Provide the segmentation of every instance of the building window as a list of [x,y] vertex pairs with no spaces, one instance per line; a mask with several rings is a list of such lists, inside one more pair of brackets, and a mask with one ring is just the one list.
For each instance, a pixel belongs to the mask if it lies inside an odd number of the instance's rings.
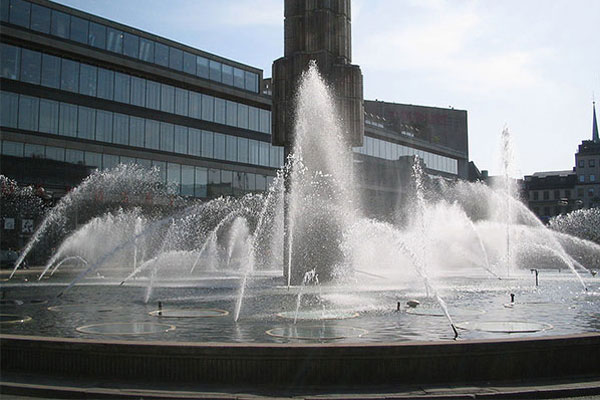
[[584,168],[585,166],[585,160],[579,160],[578,164],[579,168]]
[[98,48],[105,49],[106,45],[106,27],[102,25],[98,24],[94,22],[90,22],[88,37],[88,45]]
[[588,191],[588,197],[593,197],[594,195],[594,190],[593,188],[589,188]]
[[71,15],[70,36],[70,40],[76,41],[87,45],[88,39],[88,34],[89,24],[88,20],[82,19]]
[[545,200],[549,200],[549,191],[543,191],[543,199]]
[[160,150],[172,152],[174,149],[174,125],[169,123],[161,122],[160,125]]
[[82,106],[78,106],[78,120],[77,137],[87,139],[93,140],[95,137],[96,110],[94,109]]
[[194,128],[189,128],[188,133],[188,154],[196,156],[202,156],[202,131]]
[[225,160],[226,152],[225,153],[226,141],[226,136],[222,134],[218,133],[214,133],[214,158],[221,160]]
[[169,50],[168,46],[165,45],[160,43],[155,43],[154,56],[155,56],[154,61],[156,64],[168,67],[169,63]]
[[79,86],[79,63],[68,59],[63,59],[61,66],[61,89],[73,92],[78,92]]
[[206,121],[211,121],[211,123],[214,119],[214,97],[207,95],[202,94],[202,119]]
[[60,12],[56,10],[52,10],[51,21],[51,34],[65,39],[69,39],[70,15]]
[[565,198],[567,198],[567,199],[571,197],[571,195],[570,190],[566,189],[564,193],[565,193]]
[[41,85],[54,88],[59,88],[60,84],[60,69],[61,59],[58,57],[46,54],[42,54]]
[[113,116],[112,112],[101,110],[97,110],[96,115],[96,140],[101,141],[108,142],[112,142],[113,122]]
[[147,80],[146,89],[146,107],[151,109],[160,110],[160,83],[155,82]]
[[233,68],[234,67],[223,64],[222,67],[222,83],[233,86]]
[[159,149],[160,137],[160,122],[151,120],[146,120],[145,135],[145,147],[152,149]]
[[202,155],[203,157],[212,158],[214,153],[213,150],[213,132],[207,131],[202,131],[202,142],[201,147]]
[[21,129],[33,131],[38,131],[39,111],[39,99],[35,97],[20,95],[19,100],[19,105],[18,128]]
[[132,76],[131,79],[131,98],[130,100],[131,104],[143,107],[145,106],[146,90],[146,80],[138,77]]
[[50,9],[36,4],[32,4],[31,15],[31,29],[39,32],[46,33],[46,34],[50,33],[51,15],[51,11]]
[[36,51],[32,51],[27,49],[22,49],[21,56],[21,81],[22,81],[38,85],[40,84],[41,68],[41,53]]
[[98,70],[97,85],[98,83],[97,93],[97,97],[105,99],[112,100],[114,95],[114,72],[112,71],[100,68]]
[[59,109],[59,134],[64,136],[77,137],[77,106],[60,102]]
[[114,113],[113,118],[113,143],[127,145],[129,144],[129,116],[124,114]]
[[234,68],[234,86],[243,89],[245,86],[245,80],[244,71],[240,69],[236,68]]
[[90,65],[80,64],[80,70],[79,93],[90,96],[96,96],[97,84],[97,68]]
[[220,123],[221,124],[225,124],[226,122],[226,102],[224,99],[216,98],[214,100],[215,104],[214,109],[214,122]]
[[40,102],[40,109],[39,130],[45,133],[56,134],[58,133],[59,109],[59,103],[51,100],[41,99]]
[[177,153],[184,154],[188,153],[188,127],[181,126],[175,125],[174,151]]
[[130,77],[129,75],[116,72],[115,75],[115,79],[114,100],[116,101],[129,104],[130,100],[130,91],[131,93],[130,84]]
[[187,116],[188,114],[188,103],[189,93],[186,89],[175,88],[175,113],[180,115]]
[[202,78],[209,78],[209,60],[203,57],[197,56],[196,61],[196,65],[197,69],[196,71],[196,75]]
[[594,182],[596,181],[594,173],[593,175],[592,173],[589,177],[589,182]]
[[196,58],[194,55],[184,51],[183,56],[183,71],[190,74],[195,75],[196,73]]
[[117,53],[122,54],[123,42],[124,36],[122,32],[111,28],[107,28],[107,50]]
[[535,201],[539,200],[539,192],[537,191],[533,191],[533,200]]
[[145,119],[141,118],[130,116],[130,123],[129,142],[129,146],[144,147],[144,141]]
[[221,74],[221,70],[222,64],[216,61],[210,60],[209,61],[209,78],[214,81],[221,82],[222,79]]
[[560,199],[560,190],[554,190],[554,199],[556,200]]
[[545,216],[549,216],[550,214],[550,208],[548,207],[544,207],[544,214]]
[[585,175],[579,175],[579,181],[580,183],[584,183],[585,181]]
[[595,159],[590,159],[588,162],[589,167],[591,168],[595,167]]
[[19,75],[20,53],[20,48],[2,43],[0,46],[1,52],[0,50],[1,67],[2,65],[1,76],[9,79],[18,79]]
[[237,145],[238,145],[238,161],[244,163],[248,163],[248,139],[239,137]]
[[123,44],[123,54],[130,57],[134,58],[138,58],[139,54],[139,38],[135,35],[128,33],[124,33]]
[[169,50],[169,67],[176,70],[181,71],[183,70],[183,51],[175,48],[170,47]]
[[161,111],[172,113],[174,112],[175,87],[165,84],[161,84]]
[[583,198],[584,194],[584,192],[583,188],[578,188],[577,191],[577,197],[579,198]]

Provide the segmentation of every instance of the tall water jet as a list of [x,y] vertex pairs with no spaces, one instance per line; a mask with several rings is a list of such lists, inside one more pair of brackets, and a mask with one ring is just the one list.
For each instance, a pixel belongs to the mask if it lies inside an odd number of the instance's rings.
[[511,246],[511,234],[510,230],[514,219],[512,213],[512,204],[511,200],[515,198],[516,192],[516,185],[512,177],[515,173],[514,153],[513,150],[512,139],[509,130],[505,127],[502,132],[501,139],[502,143],[501,148],[502,171],[505,199],[505,220],[506,232],[505,236],[506,244],[506,270],[507,276],[510,276],[511,270],[513,267],[513,256]]
[[315,269],[317,274],[323,279],[327,280],[331,279],[334,269],[343,263],[342,254],[340,247],[344,232],[351,224],[355,214],[355,204],[353,200],[352,163],[351,153],[343,135],[342,122],[338,118],[333,99],[329,90],[319,73],[315,62],[311,62],[308,69],[303,75],[298,88],[295,133],[290,181],[291,185],[288,207],[288,225],[293,227],[290,258],[291,281],[297,283],[302,280],[307,270]]

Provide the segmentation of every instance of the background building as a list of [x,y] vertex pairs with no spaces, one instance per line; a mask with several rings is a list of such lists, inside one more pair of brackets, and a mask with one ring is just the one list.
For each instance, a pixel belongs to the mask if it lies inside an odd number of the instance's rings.
[[564,214],[581,207],[581,202],[577,199],[575,191],[576,177],[572,170],[560,171],[537,172],[530,176],[525,176],[524,181],[526,193],[525,195],[529,208],[541,219],[546,222],[553,216]]
[[425,172],[430,175],[438,176],[453,180],[469,178],[467,112],[463,110],[445,109],[365,100],[365,134],[363,147],[355,148],[355,165],[359,181],[362,188],[363,200],[366,209],[377,215],[385,215],[407,200],[406,196],[411,193],[406,182],[413,182],[411,178],[415,156],[421,160]]
[[577,176],[577,181],[576,188],[577,196],[582,202],[584,208],[596,207],[600,207],[600,140],[595,108],[595,102],[593,105],[592,140],[582,141],[575,156],[575,166],[574,170]]
[[550,217],[567,213],[575,209],[596,207],[600,207],[600,183],[598,179],[600,172],[600,139],[598,133],[598,127],[594,102],[593,107],[592,140],[585,140],[578,146],[578,150],[575,154],[575,166],[572,170],[562,171],[537,172],[530,176],[524,176],[525,188],[525,194],[530,209],[544,221],[548,221]]

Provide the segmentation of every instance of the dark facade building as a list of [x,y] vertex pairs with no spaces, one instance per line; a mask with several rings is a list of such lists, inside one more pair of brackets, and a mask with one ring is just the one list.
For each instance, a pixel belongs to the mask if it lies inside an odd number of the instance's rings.
[[600,207],[600,183],[598,179],[600,172],[600,139],[598,133],[598,127],[595,109],[595,103],[593,106],[592,140],[585,140],[579,145],[578,150],[575,154],[575,166],[572,170],[562,171],[537,172],[530,176],[525,176],[525,194],[530,209],[544,221],[548,221],[550,217],[566,213],[576,209],[596,207]]
[[598,130],[598,126],[595,108],[595,102],[593,108],[592,140],[585,140],[578,146],[578,150],[575,156],[575,166],[574,170],[577,177],[577,181],[576,188],[577,196],[582,202],[583,207],[587,208],[594,207],[600,207],[600,139]]
[[581,207],[581,203],[576,196],[575,186],[576,184],[576,176],[570,169],[565,171],[559,171],[537,172],[530,176],[525,176],[524,180],[526,200],[530,209],[546,223],[550,217],[567,213]]
[[[224,195],[237,195],[265,190],[284,161],[283,147],[271,145],[271,86],[264,83],[262,70],[208,53],[137,29],[45,0],[0,0],[0,93],[1,99],[0,134],[0,173],[25,185],[33,185],[43,190],[45,198],[58,199],[96,169],[108,169],[120,163],[134,163],[159,169],[165,182],[171,183],[175,194],[206,199]],[[467,118],[465,111],[365,101],[364,144],[354,148],[357,170],[367,203],[384,210],[396,200],[415,155],[421,158],[428,173],[455,179],[468,177]]]
[[365,100],[365,134],[363,147],[354,148],[356,171],[362,188],[363,201],[374,214],[384,215],[406,200],[406,183],[411,181],[412,167],[416,156],[421,160],[425,172],[430,175],[439,176],[452,180],[469,178],[467,111]]

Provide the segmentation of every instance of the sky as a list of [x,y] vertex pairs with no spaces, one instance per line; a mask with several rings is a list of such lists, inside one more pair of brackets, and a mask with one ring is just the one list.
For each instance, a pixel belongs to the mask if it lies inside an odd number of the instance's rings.
[[[353,64],[359,64],[363,73],[365,99],[467,110],[469,135],[469,158],[482,170],[489,170],[491,176],[501,172],[499,152],[501,132],[505,127],[510,131],[515,151],[516,177],[540,171],[573,169],[576,146],[592,137],[592,101],[595,97],[600,105],[600,1],[596,0],[352,0]],[[272,61],[283,55],[283,0],[58,0],[63,4],[153,33],[193,47],[263,69],[265,77],[270,77]]]

